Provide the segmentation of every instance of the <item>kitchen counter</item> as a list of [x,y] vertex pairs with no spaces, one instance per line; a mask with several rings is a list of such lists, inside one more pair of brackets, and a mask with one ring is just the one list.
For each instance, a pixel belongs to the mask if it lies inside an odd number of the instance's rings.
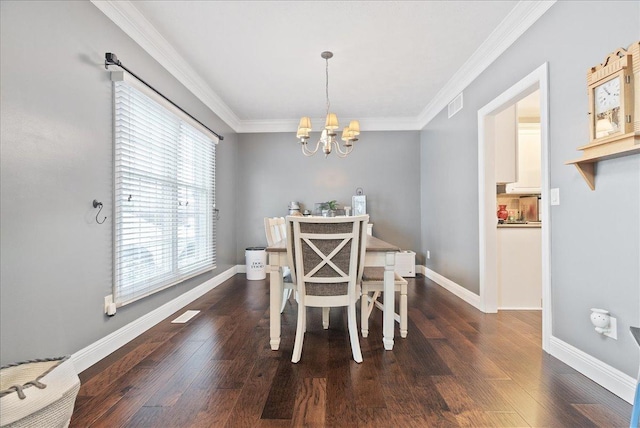
[[541,228],[541,222],[532,222],[528,223],[511,223],[497,224],[497,228]]

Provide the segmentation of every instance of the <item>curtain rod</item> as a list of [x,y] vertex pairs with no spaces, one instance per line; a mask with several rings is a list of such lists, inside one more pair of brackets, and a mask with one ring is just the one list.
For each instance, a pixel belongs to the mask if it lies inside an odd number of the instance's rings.
[[224,140],[224,137],[212,130],[207,126],[183,109],[168,98],[163,94],[137,75],[122,64],[117,58],[116,54],[112,53],[105,53],[105,69],[108,69],[108,65],[115,65],[123,69],[129,73],[141,82],[163,98],[192,119],[208,130],[217,137],[218,137],[220,141]]

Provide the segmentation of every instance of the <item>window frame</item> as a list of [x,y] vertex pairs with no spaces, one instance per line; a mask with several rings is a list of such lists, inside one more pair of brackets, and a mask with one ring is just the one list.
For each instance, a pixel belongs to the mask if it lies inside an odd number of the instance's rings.
[[[217,136],[125,71],[111,71],[113,101],[113,164],[114,168],[113,211],[113,297],[117,307],[129,304],[216,268],[216,231],[217,221],[215,174]],[[150,136],[154,131],[169,134],[171,138],[162,138],[161,158],[171,164],[168,170],[161,167],[159,176],[153,172],[141,173],[138,179],[157,189],[150,191],[149,202],[140,202],[147,206],[147,215],[131,206],[124,208],[126,193],[121,193],[122,180],[134,180],[137,172],[123,171],[122,158],[117,151],[137,145],[135,131],[119,132],[118,119],[130,126],[135,115],[123,117],[123,111],[133,109],[133,97],[122,104],[117,98],[118,86],[120,91],[131,91],[136,97],[143,96],[144,103],[137,104],[144,119],[150,119],[154,111],[162,111],[162,116],[169,120],[157,120],[155,124],[146,123],[140,127],[142,136],[145,128],[154,127],[145,136]],[[151,248],[158,248],[157,242],[161,242],[161,269],[155,269],[155,265],[145,265],[144,258],[154,260],[148,248],[141,245],[150,243],[139,237],[141,244],[128,248],[132,240],[124,237],[123,232],[127,227],[127,219],[140,223],[144,222],[143,227],[154,237]],[[192,220],[195,232],[193,251],[189,253],[188,221],[181,223],[183,219]],[[123,273],[125,262],[133,263],[133,270],[125,275],[131,282],[126,282]],[[161,226],[152,225],[151,217],[163,212]],[[180,266],[180,259],[186,249],[186,256],[196,261]],[[156,206],[169,207],[169,211],[153,211]],[[154,143],[144,142],[139,147],[148,149]],[[146,252],[135,253],[137,247],[144,248]],[[132,250],[130,258],[120,253]],[[165,143],[171,152],[167,156]],[[131,158],[139,158],[144,155],[132,155]],[[187,196],[197,195],[201,197],[193,199]],[[182,254],[178,249],[184,244]],[[170,156],[175,151],[175,160]],[[122,134],[130,137],[122,139]],[[189,199],[193,202],[189,208]],[[148,111],[145,106],[151,106]]]

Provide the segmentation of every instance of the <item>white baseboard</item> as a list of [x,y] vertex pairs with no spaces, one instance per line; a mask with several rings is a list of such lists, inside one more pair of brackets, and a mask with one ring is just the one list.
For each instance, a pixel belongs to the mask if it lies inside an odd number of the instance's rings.
[[636,386],[636,379],[608,365],[588,354],[553,336],[550,339],[550,354],[626,401],[632,404],[634,397]]
[[[626,401],[632,404],[634,397],[637,381],[630,376],[557,338],[552,336],[550,340],[549,354],[553,356]],[[416,271],[423,274],[427,277],[463,300],[480,310],[480,297],[445,277],[423,266],[416,266]]]
[[519,310],[522,311],[542,311],[542,308],[540,307],[499,307],[498,310],[515,311]]
[[[237,273],[242,273],[246,265],[238,265],[227,270],[180,296],[75,353],[71,357],[77,371],[82,372],[152,327],[230,278]],[[623,399],[629,403],[633,402],[636,386],[635,379],[559,339],[552,336],[550,340],[550,354]],[[471,305],[480,310],[479,296],[471,292],[445,277],[423,266],[417,265],[416,270]]]
[[196,287],[190,290],[141,317],[73,354],[71,358],[77,372],[81,372],[99,361],[174,313],[205,294],[236,274],[238,268],[234,266]]
[[239,273],[246,273],[246,264],[242,264],[240,265],[236,265],[236,272]]
[[481,305],[480,296],[470,291],[447,278],[424,266],[421,265],[416,267],[417,271],[433,281],[450,292],[476,308],[477,309],[481,310]]

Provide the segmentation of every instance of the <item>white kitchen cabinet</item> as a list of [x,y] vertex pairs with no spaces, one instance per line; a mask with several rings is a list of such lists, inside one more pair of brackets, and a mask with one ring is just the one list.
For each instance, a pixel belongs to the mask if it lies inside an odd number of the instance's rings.
[[517,194],[541,194],[541,144],[540,123],[519,123],[518,128],[517,151],[517,169],[515,182],[508,183],[505,189],[506,193]]
[[517,181],[517,118],[516,105],[514,104],[494,116],[493,131],[493,135],[496,147],[495,165],[496,181],[498,184],[511,183]]
[[498,309],[542,309],[542,298],[541,227],[498,227],[497,231],[498,279]]

